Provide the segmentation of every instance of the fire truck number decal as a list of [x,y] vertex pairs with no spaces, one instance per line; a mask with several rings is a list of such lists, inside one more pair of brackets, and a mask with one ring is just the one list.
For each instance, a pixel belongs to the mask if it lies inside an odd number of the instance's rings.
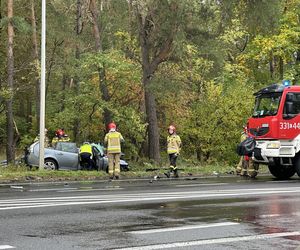
[[281,130],[292,129],[300,129],[300,123],[292,123],[284,122],[280,122],[280,128]]

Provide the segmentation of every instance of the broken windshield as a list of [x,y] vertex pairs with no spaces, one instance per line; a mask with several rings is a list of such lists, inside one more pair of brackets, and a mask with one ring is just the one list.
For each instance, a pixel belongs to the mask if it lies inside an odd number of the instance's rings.
[[254,110],[253,117],[272,116],[276,115],[278,110],[281,97],[282,93],[270,93],[272,94],[267,94],[258,96],[256,99],[255,106]]

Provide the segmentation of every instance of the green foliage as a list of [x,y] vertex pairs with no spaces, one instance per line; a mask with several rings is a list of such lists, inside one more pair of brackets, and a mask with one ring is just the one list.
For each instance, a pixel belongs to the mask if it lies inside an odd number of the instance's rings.
[[[161,63],[152,78],[150,89],[156,97],[161,146],[165,149],[167,132],[165,128],[171,123],[175,123],[183,142],[183,156],[196,156],[203,161],[225,161],[230,163],[236,160],[235,149],[242,128],[251,112],[253,101],[252,93],[259,88],[286,78],[293,80],[294,85],[300,81],[300,0],[283,1],[251,0],[198,1],[194,0],[171,1],[137,0],[132,1],[118,0],[102,1],[101,9],[98,0],[103,52],[94,53],[94,39],[88,1],[83,1],[81,21],[83,29],[78,36],[75,31],[77,6],[73,0],[56,0],[47,3],[47,76],[46,121],[50,139],[57,128],[64,127],[72,139],[76,139],[79,144],[85,140],[102,141],[106,131],[102,111],[108,108],[125,139],[124,151],[129,158],[138,158],[146,145],[147,123],[144,112],[144,103],[140,43],[136,35],[139,31],[135,11],[138,7],[142,18],[147,18],[150,53],[150,58],[158,54],[161,47],[170,36],[170,32],[176,27],[172,50],[166,62]],[[7,78],[6,59],[7,39],[6,28],[8,20],[3,14],[0,23],[1,34],[0,53],[0,90],[1,112],[6,99],[13,97],[15,119],[21,138],[18,147],[29,144],[38,133],[36,101],[36,86],[40,68],[33,56],[32,33],[28,3],[15,1],[15,16],[12,20],[15,28],[14,48],[15,64],[15,88],[11,92],[6,85]],[[5,144],[6,132],[5,110],[0,115],[0,146]],[[104,102],[100,89],[100,80],[106,80],[110,99]],[[35,1],[38,41],[40,38],[40,1]],[[105,79],[99,79],[99,68],[105,68]],[[2,10],[6,5],[2,1]]]
[[12,22],[15,29],[20,32],[25,33],[29,33],[31,30],[31,26],[26,21],[23,17],[15,16],[14,18],[13,16]]
[[[12,18],[12,23],[16,31],[23,33],[29,33],[31,31],[31,27],[28,23],[23,17],[16,16]],[[10,20],[6,17],[2,17],[0,21],[0,29],[6,28],[9,21]]]
[[0,87],[0,100],[4,100],[3,101],[11,99],[13,96],[13,91],[10,89],[6,87],[2,87],[1,89]]
[[[136,157],[140,146],[144,139],[145,129],[145,124],[141,115],[136,105],[139,101],[139,95],[141,87],[140,82],[140,73],[138,65],[133,61],[125,57],[122,52],[115,50],[111,50],[104,53],[89,53],[83,56],[81,60],[77,62],[80,67],[76,73],[82,78],[79,84],[79,90],[72,88],[56,94],[50,98],[55,101],[58,105],[48,104],[53,108],[48,110],[50,118],[47,122],[47,126],[52,132],[59,127],[64,127],[72,140],[72,128],[78,117],[80,121],[79,142],[82,142],[86,140],[102,142],[106,131],[105,125],[102,121],[102,113],[105,108],[109,109],[113,115],[113,120],[119,125],[119,129],[126,141],[125,145],[125,151],[127,155]],[[99,87],[99,76],[98,69],[105,66],[106,80],[111,98],[110,102],[105,102],[102,98]],[[62,102],[64,107],[61,107]]]
[[246,122],[246,118],[249,117],[251,107],[253,106],[253,101],[251,94],[253,91],[250,86],[245,81],[245,75],[239,66],[226,64],[222,76],[214,82],[209,82],[206,86],[205,92],[201,96],[200,100],[195,102],[192,107],[191,119],[187,120],[184,126],[183,137],[187,153],[197,152],[199,157],[203,160],[220,159],[232,162],[236,157],[234,149],[239,139],[239,134],[242,129],[242,125]]
[[134,160],[138,156],[141,146],[145,139],[146,131],[146,124],[143,120],[141,114],[132,108],[124,107],[120,107],[114,110],[114,120],[119,126],[119,130],[122,134],[125,139],[125,142],[123,150],[129,158],[133,158]]
[[9,19],[6,17],[2,17],[0,20],[0,29],[2,29],[7,26],[8,22]]
[[33,140],[34,142],[35,137],[34,137],[29,134],[25,134],[27,135],[22,136],[21,140],[19,144],[19,148],[22,149],[23,149],[27,146],[31,144],[32,144]]
[[255,35],[263,33],[264,34],[270,34],[275,28],[276,30],[278,23],[279,25],[280,18],[279,18],[282,14],[284,6],[284,1],[280,0],[272,0],[271,2],[267,0],[250,0],[252,1],[245,0],[241,0],[243,1],[238,1],[237,8],[240,18],[243,24],[251,34]]

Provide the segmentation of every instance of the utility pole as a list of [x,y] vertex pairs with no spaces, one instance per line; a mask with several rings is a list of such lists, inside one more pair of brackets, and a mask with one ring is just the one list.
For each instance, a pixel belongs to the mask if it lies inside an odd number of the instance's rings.
[[42,17],[41,21],[42,25],[41,30],[41,75],[40,96],[40,114],[39,135],[40,133],[39,140],[39,170],[44,170],[44,149],[45,143],[44,145],[45,139],[45,85],[46,77],[45,79],[46,71],[46,0],[42,0]]

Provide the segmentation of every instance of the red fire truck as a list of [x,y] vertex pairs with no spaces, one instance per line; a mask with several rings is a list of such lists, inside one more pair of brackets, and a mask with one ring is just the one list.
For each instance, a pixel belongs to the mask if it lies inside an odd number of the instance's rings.
[[275,84],[262,89],[254,94],[256,98],[254,111],[252,116],[248,121],[247,127],[249,135],[255,139],[256,143],[252,157],[254,161],[260,164],[267,164],[272,175],[280,179],[288,179],[296,173],[300,176],[300,86],[290,86],[288,81],[284,81],[282,85]]

